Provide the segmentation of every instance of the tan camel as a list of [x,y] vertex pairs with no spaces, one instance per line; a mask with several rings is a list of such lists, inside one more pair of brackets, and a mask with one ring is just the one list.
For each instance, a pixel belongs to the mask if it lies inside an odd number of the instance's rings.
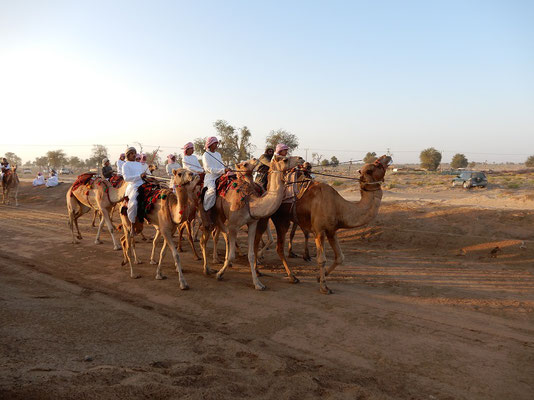
[[[72,243],[78,243],[82,238],[78,225],[78,219],[84,214],[92,210],[100,212],[102,216],[98,228],[95,240],[95,244],[101,244],[100,235],[105,222],[113,241],[114,250],[120,250],[121,247],[114,234],[114,229],[110,215],[113,207],[124,199],[127,183],[123,180],[118,188],[113,187],[110,182],[100,177],[90,179],[89,183],[78,186],[76,182],[70,187],[66,195],[66,199],[69,218],[69,224],[72,234]],[[73,231],[76,227],[77,235]]]
[[[172,178],[175,188],[177,197],[183,198],[184,194],[186,196],[186,200],[181,200],[186,203],[186,207],[182,208],[184,222],[178,227],[179,232],[178,239],[178,251],[182,253],[181,242],[181,238],[183,229],[187,229],[188,239],[193,251],[195,260],[201,260],[194,245],[193,237],[192,222],[195,218],[199,202],[199,197],[201,188],[199,184],[200,180],[200,176],[196,174],[192,176],[186,169],[177,169]],[[154,258],[157,241],[161,235],[158,228],[156,226],[156,233],[153,240],[153,245],[151,254],[150,263],[154,265],[158,263]]]
[[[250,266],[253,283],[256,290],[264,290],[265,286],[260,281],[256,272],[256,251],[255,247],[256,227],[260,218],[268,218],[280,207],[284,194],[284,185],[283,176],[284,172],[304,162],[303,158],[297,157],[273,156],[269,173],[267,192],[260,196],[255,193],[253,187],[245,181],[240,182],[239,186],[240,190],[228,190],[224,198],[218,195],[214,210],[216,225],[224,234],[226,243],[226,254],[224,266],[217,272],[217,279],[221,280],[228,266],[233,262],[235,255],[235,247],[237,232],[242,225],[248,225],[248,259]],[[207,265],[207,251],[206,246],[209,236],[212,227],[204,226],[201,241],[205,273],[211,272]]]
[[[180,288],[185,291],[189,287],[184,277],[178,252],[172,238],[173,234],[180,225],[185,222],[186,214],[184,211],[188,207],[187,196],[187,190],[177,190],[176,194],[169,189],[162,189],[151,209],[145,217],[149,223],[155,227],[159,233],[164,239],[164,244],[161,250],[158,265],[156,272],[156,279],[166,279],[161,273],[161,265],[167,246],[171,249],[176,268],[179,275]],[[125,232],[125,238],[120,240],[123,247],[123,252],[126,257],[130,267],[130,274],[131,278],[137,278],[141,277],[133,271],[131,251],[133,251],[134,226],[139,224],[132,224],[125,213],[121,212],[121,216],[122,226]],[[198,179],[198,175],[192,172],[181,169],[182,170],[173,170],[173,179],[176,186]]]
[[2,179],[3,204],[10,204],[9,198],[10,192],[14,190],[15,206],[19,207],[18,200],[18,193],[20,181],[16,172],[17,166],[15,165],[10,171],[5,173],[4,179]]
[[[291,221],[297,221],[307,237],[310,232],[315,235],[319,271],[320,292],[326,294],[332,293],[326,284],[326,276],[342,263],[344,258],[336,233],[339,229],[365,226],[375,218],[378,213],[383,193],[381,187],[387,168],[391,161],[391,157],[384,155],[371,164],[366,164],[360,171],[360,184],[361,199],[357,202],[346,201],[337,191],[327,184],[314,182],[295,203],[295,214],[291,210],[291,205],[284,204],[271,216],[277,231],[277,251],[288,274],[292,276],[284,252],[285,237]],[[324,246],[326,236],[335,254],[334,262],[329,268],[325,269],[326,260]],[[265,229],[268,220],[262,219],[258,225],[258,231],[256,235],[255,246],[258,246],[262,231]]]

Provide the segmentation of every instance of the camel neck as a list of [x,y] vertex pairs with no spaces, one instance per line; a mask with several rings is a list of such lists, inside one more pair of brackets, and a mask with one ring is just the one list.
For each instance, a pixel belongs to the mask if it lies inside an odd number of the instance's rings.
[[250,202],[250,213],[253,218],[262,218],[270,216],[279,208],[283,198],[284,192],[284,185],[282,179],[282,171],[269,171],[267,190],[261,197],[257,197]]
[[383,195],[383,191],[380,189],[378,190],[370,191],[360,190],[361,198],[359,201],[355,202],[344,200],[342,204],[340,216],[342,214],[343,228],[352,228],[365,225],[374,219],[378,213]]

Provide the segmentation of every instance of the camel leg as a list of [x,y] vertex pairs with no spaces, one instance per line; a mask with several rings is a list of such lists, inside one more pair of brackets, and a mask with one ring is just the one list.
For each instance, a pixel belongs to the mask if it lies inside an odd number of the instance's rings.
[[19,206],[18,199],[18,195],[19,185],[17,185],[15,189],[15,206],[17,207]]
[[316,245],[317,249],[317,261],[319,268],[319,272],[320,292],[324,294],[330,294],[333,292],[326,286],[325,269],[326,259],[324,245],[325,240],[325,236],[324,232],[319,233],[321,234],[315,236]]
[[210,236],[210,232],[207,228],[203,228],[201,237],[200,241],[200,245],[203,257],[203,273],[207,276],[211,274],[211,271],[208,265],[207,261],[208,257],[207,244],[209,240]]
[[311,257],[310,257],[308,244],[309,240],[309,232],[303,230],[304,236],[304,253],[303,257],[304,261],[311,261]]
[[274,242],[274,240],[270,226],[267,224],[266,232],[267,234],[267,242],[265,242],[258,254],[258,259],[263,259],[265,251],[269,249],[270,247]]
[[112,223],[110,215],[107,209],[103,208],[101,212],[102,219],[105,223],[111,236],[113,242],[114,248],[112,249],[116,250],[120,250],[121,248],[115,237],[114,232],[114,227]]
[[297,254],[293,252],[293,242],[297,227],[297,223],[293,222],[290,234],[289,242],[288,247],[288,256],[291,258],[297,258],[298,256]]
[[250,266],[253,283],[256,290],[265,290],[266,287],[260,281],[256,272],[256,258],[254,249],[255,247],[255,240],[256,232],[258,221],[256,220],[248,224],[248,258]]
[[188,239],[193,251],[195,260],[200,260],[200,256],[199,256],[195,247],[193,238],[192,234],[193,228],[190,221],[186,221],[185,224],[187,231],[188,235]]
[[96,223],[95,225],[97,214],[98,216],[98,210],[95,209],[93,215],[93,217],[91,225],[92,227],[96,227]]
[[298,283],[299,281],[293,273],[290,268],[284,253],[285,236],[289,227],[289,221],[282,221],[280,218],[275,224],[277,235],[277,252],[282,262],[287,274],[288,275],[286,279],[293,283]]
[[157,243],[157,239],[158,240],[160,236],[160,232],[159,229],[156,229],[156,232],[153,240],[152,247],[151,255],[150,260],[150,264],[155,265],[158,263],[154,260],[155,251]]
[[212,233],[213,245],[213,254],[212,261],[214,264],[219,263],[220,263],[220,261],[218,257],[217,246],[219,238],[220,233],[220,229],[218,227],[214,229]]
[[217,280],[221,280],[226,270],[232,263],[235,257],[235,246],[237,231],[235,227],[230,227],[226,233],[225,231],[225,237],[227,245],[226,247],[227,255],[224,263],[222,268],[218,272],[216,276]]
[[181,224],[178,230],[178,250],[179,252],[183,252],[182,243],[182,236],[184,228],[184,224],[186,224],[184,223],[182,224]]
[[156,276],[155,278],[159,280],[166,279],[166,276],[162,275],[161,272],[161,267],[165,254],[167,246],[165,239],[163,242],[162,248],[160,252],[159,260],[156,272]]
[[195,242],[198,241],[198,234],[200,230],[200,218],[198,215],[194,220],[194,240]]
[[100,240],[100,237],[101,231],[105,221],[104,221],[103,217],[102,219],[100,219],[96,236],[95,240],[95,244],[100,244],[104,243]]
[[[170,249],[172,253],[175,263],[176,269],[179,275],[180,289],[185,290],[190,289],[184,277],[178,252],[174,243],[172,240],[172,232],[162,229],[160,233],[164,236],[165,243]],[[160,263],[161,265],[162,258],[160,258]]]
[[326,236],[335,254],[335,258],[333,264],[326,270],[325,275],[326,276],[333,272],[333,271],[338,265],[342,265],[344,260],[344,256],[340,247],[339,242],[337,235],[338,234],[334,234],[330,236]]
[[130,277],[134,279],[140,278],[142,276],[135,273],[134,270],[132,260],[132,251],[135,256],[134,243],[134,237],[133,226],[127,221],[123,221],[123,227],[125,230],[125,235],[126,237],[124,243],[126,247],[126,254],[128,261],[130,269]]

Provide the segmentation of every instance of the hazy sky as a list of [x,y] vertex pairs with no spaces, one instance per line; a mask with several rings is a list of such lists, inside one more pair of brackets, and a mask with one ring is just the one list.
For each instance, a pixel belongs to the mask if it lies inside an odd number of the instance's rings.
[[62,148],[70,155],[89,157],[92,143],[106,144],[113,158],[129,144],[141,141],[146,147],[162,145],[164,155],[196,137],[214,134],[213,121],[223,118],[236,127],[248,126],[260,151],[270,130],[283,128],[297,135],[301,143],[299,154],[304,155],[304,149],[345,160],[361,157],[367,150],[382,153],[390,148],[396,162],[416,161],[421,149],[432,146],[444,151],[444,162],[459,150],[475,161],[522,161],[534,151],[534,1],[526,1],[290,1],[46,1],[0,0],[0,154],[13,150],[25,160],[44,154],[48,150]]

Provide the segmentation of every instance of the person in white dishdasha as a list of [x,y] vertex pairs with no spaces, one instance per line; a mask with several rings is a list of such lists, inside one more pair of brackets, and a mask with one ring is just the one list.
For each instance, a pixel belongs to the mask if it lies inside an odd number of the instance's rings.
[[126,152],[126,158],[127,160],[122,167],[123,176],[128,185],[125,194],[128,198],[128,208],[127,212],[129,220],[133,223],[135,223],[137,214],[137,206],[138,204],[137,199],[138,193],[137,189],[144,183],[144,178],[146,177],[145,168],[146,167],[136,160],[136,149],[133,147],[129,147]]
[[202,160],[205,172],[204,183],[204,188],[207,188],[204,198],[203,204],[205,212],[209,210],[215,205],[216,199],[216,180],[225,173],[231,171],[224,164],[220,153],[216,151],[219,142],[216,137],[210,137],[206,140],[205,147],[206,151],[203,155]]

